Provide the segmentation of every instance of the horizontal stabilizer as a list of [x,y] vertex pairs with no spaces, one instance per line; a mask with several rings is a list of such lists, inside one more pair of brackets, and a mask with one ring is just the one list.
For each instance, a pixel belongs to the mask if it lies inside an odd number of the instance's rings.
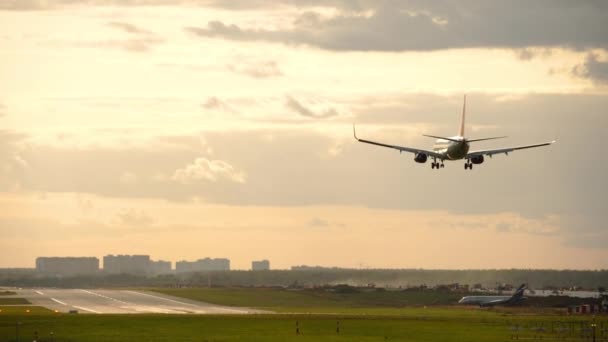
[[433,138],[446,140],[455,142],[459,142],[461,141],[453,138],[451,138],[438,136],[428,135],[424,135],[423,133],[423,136]]
[[491,140],[498,139],[507,138],[507,136],[502,136],[498,137],[491,137],[487,138],[471,139],[467,139],[468,142],[475,142],[480,141]]

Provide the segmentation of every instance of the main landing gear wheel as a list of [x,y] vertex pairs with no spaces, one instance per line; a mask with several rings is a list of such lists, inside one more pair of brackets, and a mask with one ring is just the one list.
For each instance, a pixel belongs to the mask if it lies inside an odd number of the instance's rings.
[[435,169],[444,168],[444,164],[442,162],[441,164],[437,162],[432,162],[431,165],[432,169]]
[[473,164],[471,163],[465,163],[464,165],[464,169],[467,170],[467,169],[472,170],[473,166]]

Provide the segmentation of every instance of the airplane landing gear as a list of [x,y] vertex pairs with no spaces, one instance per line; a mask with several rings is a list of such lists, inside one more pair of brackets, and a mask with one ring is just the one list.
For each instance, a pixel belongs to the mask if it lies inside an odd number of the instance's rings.
[[436,169],[443,168],[445,167],[443,163],[443,160],[441,163],[437,162],[432,162],[431,165],[432,169]]
[[464,169],[467,170],[467,169],[472,170],[473,166],[473,164],[469,162],[468,162],[464,164]]

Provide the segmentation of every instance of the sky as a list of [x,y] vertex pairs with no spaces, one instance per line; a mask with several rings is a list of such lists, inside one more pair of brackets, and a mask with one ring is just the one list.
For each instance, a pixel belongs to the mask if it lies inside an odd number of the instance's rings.
[[[603,1],[528,1],[256,0],[242,1],[186,0],[0,0],[0,263],[0,267],[34,267],[36,256],[103,256],[107,254],[150,254],[153,260],[194,260],[206,257],[229,257],[233,269],[249,269],[252,260],[269,259],[273,268],[282,269],[301,264],[361,268],[416,268],[449,269],[507,268],[608,269],[607,162],[602,153],[608,121],[608,4]],[[351,125],[356,122],[358,137],[429,150],[434,141],[421,135],[456,135],[464,93],[467,97],[466,137],[509,136],[505,139],[473,143],[474,150],[558,140],[553,146],[496,156],[466,172],[462,161],[448,162],[440,171],[414,162],[413,155],[355,142]]]

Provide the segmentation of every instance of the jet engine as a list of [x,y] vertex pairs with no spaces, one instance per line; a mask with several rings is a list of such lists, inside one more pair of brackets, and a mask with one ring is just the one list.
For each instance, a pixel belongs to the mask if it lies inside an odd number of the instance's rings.
[[414,160],[418,163],[425,163],[427,161],[428,157],[426,154],[422,153],[416,153],[415,156]]
[[472,158],[471,159],[471,163],[474,164],[482,164],[484,161],[484,157],[483,155],[479,155]]

